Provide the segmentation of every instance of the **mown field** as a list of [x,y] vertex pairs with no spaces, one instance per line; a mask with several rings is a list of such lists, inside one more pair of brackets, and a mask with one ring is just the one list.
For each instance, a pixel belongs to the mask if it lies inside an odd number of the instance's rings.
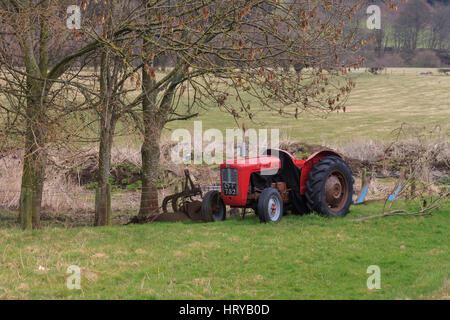
[[[260,103],[255,99],[244,93],[240,97],[251,105],[255,116],[252,121],[247,118],[239,119],[239,124],[245,123],[247,128],[264,129],[275,128],[280,129],[280,137],[284,140],[291,140],[329,145],[350,143],[354,141],[371,139],[380,140],[392,139],[392,131],[399,128],[402,123],[429,128],[439,127],[442,134],[449,134],[450,128],[448,121],[450,117],[450,77],[439,73],[437,68],[387,68],[378,75],[373,75],[362,69],[352,73],[352,78],[356,82],[356,86],[351,93],[344,112],[315,115],[308,113],[300,113],[298,120],[291,116],[281,116],[277,113],[259,108]],[[230,114],[219,111],[216,105],[209,104],[206,109],[195,108],[192,112],[198,112],[199,116],[191,120],[170,122],[165,126],[164,137],[169,140],[173,130],[179,128],[194,130],[193,121],[202,121],[203,130],[214,128],[223,131],[236,128],[236,122]],[[135,132],[129,122],[123,123],[119,121],[115,141],[116,146],[126,145],[139,149],[142,141],[140,135]],[[83,137],[96,140],[98,133],[97,123],[94,121],[81,133]],[[188,101],[186,92],[181,99],[181,105]],[[137,96],[138,92],[130,93],[130,101]],[[157,79],[162,78],[166,73],[157,72]],[[92,115],[86,113],[84,118],[93,120]],[[429,71],[433,75],[420,75]],[[0,101],[6,102],[5,97],[0,97]],[[176,111],[183,114],[183,107]]]
[[[363,221],[353,221],[357,217],[379,213],[383,203],[373,203],[369,205],[354,206],[346,218],[325,218],[314,215],[284,217],[280,223],[263,224],[252,214],[243,220],[236,216],[222,223],[166,223],[95,228],[51,228],[25,233],[16,228],[0,228],[0,298],[67,299],[341,299],[448,299],[450,286],[449,272],[450,262],[449,256],[450,208],[448,204],[432,216],[420,217],[389,217]],[[68,290],[66,286],[66,270],[71,264],[81,267],[81,290]],[[369,275],[365,272],[370,265],[378,265],[381,270],[381,290],[369,290],[365,284]],[[412,210],[417,209],[417,204],[403,202],[398,206]]]
[[[399,128],[403,122],[418,126],[424,126],[431,129],[438,125],[443,133],[449,134],[450,104],[450,76],[440,75],[437,69],[411,68],[391,68],[378,75],[361,72],[352,75],[356,85],[351,94],[346,107],[346,112],[326,114],[323,118],[308,114],[302,114],[297,120],[293,117],[281,117],[277,114],[263,110],[256,111],[254,123],[244,119],[247,128],[280,128],[280,138],[311,143],[320,143],[325,145],[336,144],[346,144],[356,140],[388,140],[392,138],[392,131]],[[203,112],[196,120],[201,120],[204,129],[215,128],[222,130],[236,127],[234,120],[230,115],[211,109]],[[181,128],[193,129],[193,122],[180,121],[171,123],[167,126],[169,130],[165,133],[170,136],[170,130]],[[433,72],[433,75],[425,76],[420,72]],[[252,105],[259,105],[256,101]]]

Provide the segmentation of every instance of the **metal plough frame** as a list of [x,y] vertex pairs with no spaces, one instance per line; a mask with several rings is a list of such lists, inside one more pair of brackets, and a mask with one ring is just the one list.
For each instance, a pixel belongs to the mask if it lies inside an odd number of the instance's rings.
[[[183,211],[187,207],[183,205],[179,208],[179,200],[181,199],[184,205],[188,200],[192,202],[193,201],[192,197],[198,196],[202,197],[203,196],[201,187],[199,185],[195,185],[192,180],[190,176],[189,170],[185,169],[184,172],[185,175],[184,190],[178,193],[165,197],[162,204],[163,214],[169,213],[167,211],[167,206],[170,201],[174,212]],[[187,212],[184,213],[188,214]]]

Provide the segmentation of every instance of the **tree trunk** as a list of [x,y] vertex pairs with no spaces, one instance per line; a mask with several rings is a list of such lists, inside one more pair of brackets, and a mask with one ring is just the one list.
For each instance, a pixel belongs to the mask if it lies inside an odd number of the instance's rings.
[[[156,109],[156,94],[152,93],[144,96],[143,103],[144,140],[141,148],[142,166],[141,177],[142,183],[140,208],[138,218],[139,222],[145,222],[147,218],[157,214],[159,210],[157,184],[158,186],[158,172],[160,152],[160,141],[161,133],[164,123],[158,120]],[[144,70],[143,72],[143,87],[144,93],[151,87],[154,82]]]
[[[167,116],[169,112],[176,90],[178,76],[174,77],[175,82],[169,85],[168,89],[164,93],[157,111],[155,106],[156,96],[156,92],[150,95],[146,95],[143,100],[144,141],[141,149],[142,163],[142,184],[140,210],[138,217],[138,222],[145,222],[150,217],[159,213],[158,194],[158,173],[160,153],[160,141],[162,130],[167,120]],[[143,83],[147,83],[145,77]]]
[[[112,62],[111,53],[105,48],[101,55],[100,68],[100,93],[102,100],[100,112],[100,141],[98,161],[97,185],[95,204],[95,215],[94,226],[102,226],[111,225],[111,186],[109,182],[111,163],[111,152],[117,119],[113,112],[114,107],[112,103],[111,80],[111,74],[110,70]],[[110,25],[111,16],[108,14],[108,25]]]
[[[144,223],[151,217],[159,213],[158,190],[158,173],[160,153],[160,142],[161,134],[168,117],[177,86],[184,73],[184,69],[180,67],[178,58],[177,68],[178,72],[172,76],[169,86],[165,90],[158,106],[157,103],[157,98],[160,93],[159,89],[155,89],[156,81],[154,69],[153,53],[151,43],[144,40],[144,44],[142,50],[143,62],[144,66],[142,69],[142,85],[143,97],[142,104],[143,116],[144,140],[141,148],[142,166],[141,178],[142,182],[140,210],[136,220],[140,223]],[[152,11],[148,1],[142,0],[149,13]],[[148,23],[153,23],[151,14],[146,17]]]
[[102,128],[100,136],[99,160],[97,179],[98,187],[97,185],[95,204],[95,217],[94,226],[100,226],[111,225],[111,187],[109,182],[111,163],[111,152],[114,133],[115,121],[108,118],[105,120],[109,123]]
[[[43,146],[42,135],[39,131],[39,129],[33,131],[33,125],[29,124],[27,129],[23,167],[20,201],[19,217],[22,229],[27,230],[40,228],[40,217],[45,169],[45,154],[42,148]],[[30,123],[32,120],[28,120]]]
[[[164,125],[158,115],[156,102],[157,94],[156,90],[152,90],[156,83],[154,72],[154,64],[151,43],[145,40],[142,50],[144,68],[142,68],[142,85],[143,99],[142,103],[143,117],[144,140],[141,149],[142,164],[141,175],[142,183],[140,209],[136,220],[141,223],[146,222],[149,217],[157,214],[159,210],[157,184],[158,186],[158,171],[160,151],[160,142],[161,132]],[[142,0],[143,4],[147,7],[149,14],[146,18],[149,22],[152,20],[149,4],[146,0]]]
[[[39,65],[36,61],[32,38],[32,30],[30,30],[20,36],[20,45],[24,60],[27,75],[26,79],[27,91],[26,106],[25,110],[26,116],[26,123],[25,144],[21,190],[19,207],[19,218],[22,229],[40,229],[40,217],[46,162],[46,154],[44,150],[46,140],[45,133],[47,126],[44,115],[47,105],[46,101],[47,89],[45,82],[37,79],[47,77],[48,62],[49,56],[49,26],[44,18],[40,23],[39,50]],[[41,4],[43,8],[48,8],[49,0],[43,0]]]
[[158,183],[158,172],[160,152],[160,143],[161,129],[156,126],[145,131],[145,135],[141,150],[142,162],[142,184],[140,210],[138,217],[138,221],[145,222],[147,218],[157,214],[159,212],[158,193],[157,187]]

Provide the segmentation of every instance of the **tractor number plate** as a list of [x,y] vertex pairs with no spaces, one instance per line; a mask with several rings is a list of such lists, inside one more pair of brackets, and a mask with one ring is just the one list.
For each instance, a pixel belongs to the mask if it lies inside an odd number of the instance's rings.
[[224,182],[223,185],[223,189],[224,195],[229,196],[234,196],[238,195],[238,191],[237,184],[235,183],[228,182]]

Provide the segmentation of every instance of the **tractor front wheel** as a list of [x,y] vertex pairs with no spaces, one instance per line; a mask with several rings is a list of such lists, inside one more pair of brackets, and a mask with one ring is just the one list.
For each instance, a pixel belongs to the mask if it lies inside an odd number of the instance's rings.
[[307,191],[306,193],[307,205],[310,210],[325,216],[338,216],[343,217],[349,212],[349,208],[352,202],[352,197],[354,192],[353,185],[354,181],[351,170],[346,163],[341,158],[334,156],[329,156],[320,160],[309,174],[309,179],[307,182]]
[[278,190],[273,188],[265,188],[262,192],[258,200],[257,213],[259,218],[261,222],[275,222],[281,220],[283,213],[283,203],[282,198]]
[[201,207],[201,211],[202,217],[205,222],[209,222],[222,221],[226,219],[226,208],[219,192],[214,190],[207,192],[203,198],[202,206]]

